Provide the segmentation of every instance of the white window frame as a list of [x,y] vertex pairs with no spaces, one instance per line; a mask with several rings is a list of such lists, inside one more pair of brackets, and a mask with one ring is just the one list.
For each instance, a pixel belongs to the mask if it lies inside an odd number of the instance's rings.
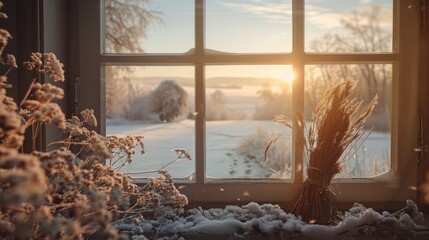
[[[105,134],[105,104],[103,66],[124,65],[165,66],[188,65],[195,66],[195,99],[197,112],[195,128],[196,139],[195,166],[196,175],[193,183],[176,181],[176,185],[186,195],[192,204],[210,206],[214,203],[238,204],[252,201],[288,204],[303,181],[303,153],[303,145],[298,143],[293,144],[294,173],[291,180],[249,179],[208,180],[205,175],[205,99],[204,66],[209,65],[258,65],[271,64],[292,65],[295,75],[292,104],[296,112],[304,112],[304,66],[311,64],[360,64],[364,63],[391,64],[393,69],[391,147],[391,168],[389,172],[378,177],[361,179],[342,179],[333,185],[338,189],[337,202],[347,204],[354,202],[372,203],[375,207],[379,203],[393,208],[403,205],[406,198],[416,200],[417,170],[417,161],[414,149],[417,144],[418,89],[419,43],[419,0],[393,1],[393,51],[389,53],[349,53],[345,54],[327,53],[306,53],[304,47],[304,0],[292,0],[293,28],[293,49],[291,53],[260,54],[221,54],[211,55],[204,52],[204,12],[205,0],[195,0],[195,51],[191,54],[106,54],[102,48],[103,33],[100,28],[103,17],[101,9],[102,0],[79,0],[79,51],[80,93],[78,109],[93,108],[100,122],[98,130],[101,134]],[[304,129],[296,129],[293,134],[295,138],[303,135]],[[137,183],[142,180],[135,179]]]

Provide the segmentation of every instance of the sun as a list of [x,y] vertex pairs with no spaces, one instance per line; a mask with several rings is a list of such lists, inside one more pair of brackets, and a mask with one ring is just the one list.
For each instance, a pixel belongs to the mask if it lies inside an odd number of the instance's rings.
[[291,84],[293,81],[295,77],[295,75],[293,71],[294,70],[285,70],[282,74],[282,80],[286,83]]

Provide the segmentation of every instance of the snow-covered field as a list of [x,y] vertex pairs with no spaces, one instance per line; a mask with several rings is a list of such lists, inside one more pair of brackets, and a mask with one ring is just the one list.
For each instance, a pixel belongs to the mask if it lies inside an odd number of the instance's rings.
[[[259,95],[264,85],[241,81],[236,81],[237,87],[220,87],[213,82],[206,89],[206,117],[211,119],[207,119],[206,126],[206,172],[208,177],[221,178],[248,178],[287,177],[291,176],[292,143],[291,130],[268,120],[254,120],[254,113],[260,113],[267,115],[265,119],[271,119],[273,113],[265,110],[273,110],[277,113],[276,105],[267,105],[267,101]],[[145,120],[131,122],[120,118],[107,119],[106,135],[124,136],[129,135],[141,135],[145,137],[145,154],[135,156],[131,165],[122,169],[128,172],[138,172],[158,169],[176,158],[175,148],[185,148],[192,157],[191,161],[183,159],[165,168],[176,178],[191,178],[195,172],[195,125],[194,120],[186,119],[187,115],[195,112],[194,87],[178,81],[188,95],[186,114],[171,122],[160,122]],[[370,177],[388,171],[390,167],[390,133],[372,132],[362,144],[358,143],[358,149],[352,149],[346,157],[348,160],[344,167],[343,177]],[[261,167],[266,144],[275,137],[282,137],[269,152],[270,162],[265,167]],[[134,82],[142,88],[154,89],[162,80],[152,82],[145,80]],[[269,87],[274,97],[282,91],[276,84]],[[291,100],[286,98],[279,99],[281,105],[291,104]],[[157,176],[156,173],[148,174],[132,175],[136,177],[146,177]],[[221,92],[217,99],[213,95],[217,92]],[[138,105],[135,110],[140,109]]]
[[[284,127],[269,121],[262,121],[243,120],[239,121],[207,121],[206,126],[206,168],[207,176],[212,177],[243,178],[258,178],[267,176],[273,171],[260,166],[261,159],[255,159],[255,154],[249,157],[239,152],[237,148],[248,142],[244,140],[257,135],[258,127],[273,135],[283,136],[289,144],[278,146],[291,155],[290,130]],[[135,156],[132,164],[123,169],[126,171],[135,172],[158,169],[177,157],[173,149],[180,148],[186,149],[191,156],[192,160],[183,159],[167,167],[170,173],[177,178],[191,177],[195,171],[195,138],[194,121],[186,119],[179,122],[157,123],[128,122],[124,121],[107,121],[107,135],[123,136],[128,135],[143,135],[145,139],[145,154]],[[355,154],[350,154],[349,160],[345,167],[346,176],[363,177],[369,177],[387,171],[390,167],[390,134],[372,132]],[[260,151],[262,157],[265,143],[257,149],[251,149],[255,152]],[[157,176],[146,174],[133,176],[141,177]]]

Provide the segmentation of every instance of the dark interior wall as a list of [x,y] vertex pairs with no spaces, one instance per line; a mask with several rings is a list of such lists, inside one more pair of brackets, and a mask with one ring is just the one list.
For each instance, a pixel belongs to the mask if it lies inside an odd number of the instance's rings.
[[[41,52],[41,45],[42,37],[40,29],[41,25],[40,21],[41,17],[41,0],[21,0],[19,1],[3,1],[5,8],[10,6],[12,8],[6,13],[9,15],[8,24],[16,31],[12,39],[9,44],[14,47],[18,68],[12,72],[17,75],[15,80],[13,74],[9,80],[9,82],[13,84],[11,91],[18,104],[21,101],[31,83],[32,79],[38,77],[24,68],[22,63],[27,60],[28,60],[32,52]],[[31,139],[31,132],[27,131],[23,150],[27,152],[31,151],[32,142]],[[36,142],[39,149],[41,148],[41,144],[40,138]]]
[[[42,5],[42,12],[41,27],[42,35],[41,48],[44,53],[51,52],[55,54],[60,61],[66,66],[68,66],[68,54],[69,56],[68,37],[70,34],[68,30],[68,18],[69,14],[68,9],[68,0],[43,0]],[[66,81],[54,83],[54,82],[49,76],[44,76],[43,81],[57,86],[63,88],[66,95],[64,99],[58,102],[65,113],[69,113],[68,108],[67,99],[69,87],[66,83],[70,81],[70,79],[66,77]],[[42,144],[43,146],[54,141],[62,138],[62,131],[51,125],[47,125],[45,128],[45,136],[42,140]],[[69,69],[65,68],[65,72]]]
[[[17,57],[17,44],[16,40],[17,32],[17,28],[16,21],[17,23],[16,14],[16,1],[6,1],[1,11],[6,13],[9,17],[6,19],[0,19],[0,28],[6,30],[10,33],[13,38],[8,43],[5,49],[4,48],[4,53],[11,54]],[[17,84],[17,71],[11,71],[8,76],[8,81],[13,84]],[[18,97],[18,88],[8,89],[8,94],[15,99],[19,98]],[[5,70],[2,69],[2,75]]]
[[[57,86],[61,86],[65,91],[66,95],[64,99],[61,103],[62,109],[68,118],[75,114],[74,104],[75,98],[75,91],[74,84],[79,74],[79,70],[77,61],[78,57],[79,37],[78,24],[79,20],[78,7],[78,1],[60,0],[43,0],[43,25],[42,23],[43,39],[42,48],[44,52],[51,52],[56,54],[56,55],[64,65],[65,75],[65,82],[60,84],[56,83]],[[45,82],[52,82],[49,78],[45,76]]]

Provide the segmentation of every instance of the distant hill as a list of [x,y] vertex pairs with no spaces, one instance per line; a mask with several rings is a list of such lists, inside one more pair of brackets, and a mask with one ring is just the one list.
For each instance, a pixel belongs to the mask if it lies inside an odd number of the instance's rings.
[[281,81],[280,79],[260,78],[256,78],[242,77],[244,78],[238,77],[217,77],[213,78],[209,78],[206,83],[206,86],[209,87],[223,85],[232,85],[236,86],[239,85],[252,85],[261,86],[265,84],[278,85]]
[[194,79],[182,77],[137,77],[130,80],[132,81],[130,82],[142,84],[141,83],[152,85],[157,85],[161,82],[165,80],[176,80],[180,85],[185,86],[193,86],[194,84]]
[[[278,79],[263,78],[235,77],[216,77],[207,79],[206,83],[206,87],[229,86],[233,86],[238,87],[244,85],[250,85],[261,86],[265,84],[275,85],[279,85],[282,80]],[[165,80],[176,80],[180,85],[187,86],[194,86],[194,79],[190,78],[180,77],[141,77],[139,78],[132,78],[130,82],[139,83],[143,83],[153,85],[157,85],[161,82]]]

